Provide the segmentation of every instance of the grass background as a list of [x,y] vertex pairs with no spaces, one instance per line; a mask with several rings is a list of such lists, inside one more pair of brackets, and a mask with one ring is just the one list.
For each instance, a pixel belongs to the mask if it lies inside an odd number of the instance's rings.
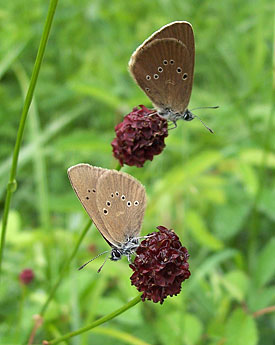
[[[179,122],[176,130],[170,132],[164,152],[142,168],[126,167],[122,169],[138,178],[146,187],[149,198],[142,233],[147,234],[160,224],[174,229],[190,252],[191,278],[183,284],[181,295],[166,300],[162,306],[148,302],[138,305],[104,326],[71,340],[70,344],[185,344],[233,345],[274,344],[274,313],[258,316],[253,313],[275,304],[274,283],[274,255],[275,197],[274,82],[272,78],[273,30],[273,7],[270,1],[165,1],[84,0],[78,3],[65,0],[59,3],[24,135],[17,178],[18,188],[14,196],[9,219],[0,293],[0,344],[21,344],[26,338],[33,324],[32,316],[39,312],[59,274],[60,269],[70,254],[88,217],[71,189],[66,173],[68,166],[84,162],[108,168],[116,167],[110,143],[114,136],[114,127],[135,105],[142,104],[151,107],[150,102],[129,76],[126,65],[134,49],[154,31],[173,20],[187,20],[193,24],[196,44],[195,78],[190,107],[220,105],[220,110],[202,110],[197,112],[214,131],[213,136],[196,120],[190,123]],[[83,272],[76,269],[91,257],[108,248],[94,227],[88,233],[46,314],[44,324],[37,334],[36,343],[53,338],[83,326],[121,306],[136,295],[136,289],[130,285],[130,271],[126,259],[116,263],[108,262],[99,276],[96,271],[104,258],[92,262]],[[3,210],[5,189],[24,96],[26,92],[49,3],[38,0],[22,1],[14,0],[7,2],[1,1],[0,20],[0,139],[0,203]],[[32,268],[36,277],[31,284],[23,287],[19,284],[18,275],[25,268]]]

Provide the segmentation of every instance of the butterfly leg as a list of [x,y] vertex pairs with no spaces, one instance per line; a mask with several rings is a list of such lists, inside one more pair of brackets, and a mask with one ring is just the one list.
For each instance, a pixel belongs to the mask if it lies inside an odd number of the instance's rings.
[[157,111],[155,111],[147,115],[144,115],[150,117],[154,115],[158,114]]
[[131,254],[127,254],[127,257],[129,264],[133,264],[132,257],[131,259]]
[[[173,127],[168,128],[168,130],[171,130],[177,128],[177,124],[176,121],[173,121],[173,125],[172,125]],[[174,126],[173,126],[174,125]]]

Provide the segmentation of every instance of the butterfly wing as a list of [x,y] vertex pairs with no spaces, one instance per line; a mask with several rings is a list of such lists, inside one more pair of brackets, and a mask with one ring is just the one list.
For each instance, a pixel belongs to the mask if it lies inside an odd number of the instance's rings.
[[191,61],[194,67],[195,52],[195,48],[194,37],[192,26],[189,22],[183,21],[175,21],[164,26],[160,29],[154,33],[139,46],[133,54],[128,64],[131,65],[135,59],[135,55],[138,54],[139,50],[143,48],[149,43],[156,39],[167,38],[174,38],[180,41],[186,46],[188,50],[190,55]]
[[100,176],[98,183],[98,190],[100,190],[96,197],[98,211],[108,231],[116,242],[122,244],[130,237],[136,237],[139,235],[144,215],[146,204],[145,188],[142,184],[131,176],[125,173],[113,170],[109,170]]
[[118,244],[112,237],[108,231],[102,219],[97,207],[96,200],[96,196],[98,193],[98,188],[97,184],[100,176],[108,170],[101,168],[92,166],[88,164],[79,164],[68,169],[68,176],[72,186],[75,192],[81,203],[96,226],[102,235],[110,245],[112,244],[117,246]]
[[187,107],[191,95],[193,79],[193,58],[185,44],[174,38],[163,38],[159,39],[154,39],[143,46],[136,52],[131,64],[130,70],[137,83],[152,101],[155,106],[160,110],[164,110],[168,108],[175,112],[183,113]]

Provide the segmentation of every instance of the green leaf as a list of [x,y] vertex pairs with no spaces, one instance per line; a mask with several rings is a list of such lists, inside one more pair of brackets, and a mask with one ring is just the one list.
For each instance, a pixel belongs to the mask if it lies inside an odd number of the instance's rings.
[[247,291],[249,282],[248,278],[242,271],[238,270],[234,270],[225,275],[222,281],[225,287],[231,295],[235,299],[240,302],[243,301]]
[[268,288],[261,288],[257,289],[252,285],[249,290],[247,304],[248,304],[248,308],[251,312],[255,312],[258,310],[265,308],[269,306],[275,302],[275,285],[272,286]]
[[261,252],[258,258],[257,264],[255,268],[255,276],[254,274],[256,284],[260,287],[265,285],[266,284],[273,278],[274,278],[275,270],[275,262],[274,258],[275,252],[275,237],[270,240],[270,241]]
[[256,323],[252,316],[246,314],[243,310],[239,308],[234,311],[231,315],[227,323],[225,334],[226,338],[224,345],[256,345],[258,340],[258,333]]
[[169,311],[169,314],[163,314],[163,317],[159,317],[156,321],[156,329],[158,332],[158,336],[162,342],[158,342],[166,345],[175,344],[179,344],[181,343],[181,339],[183,335],[182,328],[183,317],[180,312],[174,311]]
[[255,195],[257,192],[259,183],[257,175],[254,168],[251,166],[247,164],[245,164],[241,162],[239,166],[239,172],[243,183],[246,187],[247,192],[251,195]]
[[[246,149],[248,150],[244,150],[240,155],[240,158],[246,163],[257,166],[261,166],[263,158],[263,151],[259,149]],[[267,156],[266,166],[269,168],[275,168],[275,154],[273,153],[269,153]]]
[[27,42],[23,42],[25,43],[21,43],[17,44],[7,52],[7,53],[0,61],[0,80],[2,77],[10,67],[12,64],[18,57],[26,46]]
[[201,322],[198,318],[191,314],[185,314],[184,317],[183,324],[183,328],[182,335],[183,333],[184,344],[192,345],[197,343],[199,340],[202,334],[203,328],[203,326]]
[[266,216],[270,218],[271,220],[275,221],[275,211],[274,213],[275,205],[275,188],[273,187],[274,188],[267,189],[263,191],[261,198],[259,202],[259,208],[262,212],[266,214]]
[[206,275],[211,273],[212,271],[216,269],[218,265],[219,265],[225,261],[230,259],[232,262],[232,258],[237,256],[238,252],[237,250],[228,248],[229,249],[224,249],[223,251],[216,253],[210,256],[205,260],[203,262],[200,266],[196,268],[195,272],[192,275],[192,279],[188,282],[187,289],[192,291],[192,289],[194,289],[196,284],[202,280]]
[[179,188],[183,188],[191,183],[198,182],[201,175],[205,173],[208,169],[213,168],[220,161],[222,157],[220,153],[213,151],[206,151],[199,154],[194,157],[186,162],[183,166],[175,166],[175,168],[171,168],[167,174],[166,173],[165,179],[160,179],[156,182],[155,187],[156,193],[161,194],[169,192],[170,194],[174,194],[178,192]]
[[[9,213],[9,215],[7,227],[7,236],[6,238],[7,242],[13,242],[17,240],[18,240],[18,236],[21,228],[21,218],[19,212],[15,211],[16,210],[11,210]],[[2,222],[1,220],[0,225],[2,228]]]
[[193,211],[188,211],[186,215],[186,221],[187,225],[190,230],[192,235],[196,241],[200,244],[209,248],[213,250],[217,250],[223,248],[223,243],[218,239],[213,236],[208,230],[203,220],[199,214],[197,212]]
[[120,103],[121,103],[121,99],[120,98],[115,96],[113,93],[107,92],[104,88],[100,88],[99,85],[87,85],[79,83],[74,83],[76,84],[72,84],[72,88],[76,91],[83,94],[91,96],[95,99],[112,108],[117,108]]
[[247,195],[243,191],[243,187],[238,184],[231,182],[226,187],[226,201],[221,205],[216,207],[215,212],[213,224],[215,233],[220,239],[227,239],[231,238],[241,231],[244,221],[245,221],[250,208],[250,201]]

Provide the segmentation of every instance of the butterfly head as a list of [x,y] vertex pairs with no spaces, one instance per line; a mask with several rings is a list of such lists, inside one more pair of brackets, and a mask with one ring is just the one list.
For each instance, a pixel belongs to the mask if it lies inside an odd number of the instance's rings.
[[111,255],[110,260],[115,261],[116,261],[120,260],[123,254],[122,253],[120,249],[118,248],[113,248],[111,252]]
[[186,109],[184,113],[183,113],[181,118],[186,121],[190,121],[194,119],[195,117],[195,116],[190,110]]

